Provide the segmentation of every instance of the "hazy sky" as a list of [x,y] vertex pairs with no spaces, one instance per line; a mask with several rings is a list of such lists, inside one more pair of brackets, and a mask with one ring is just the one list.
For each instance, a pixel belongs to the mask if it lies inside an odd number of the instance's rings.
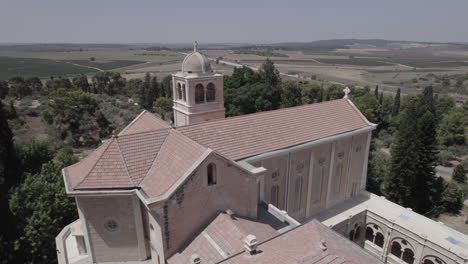
[[151,0],[0,0],[0,42],[34,42],[49,43],[53,42],[94,43],[141,43],[158,42],[162,43],[191,42],[197,39],[200,43],[215,42],[251,42],[262,43],[292,41],[310,41],[324,39],[347,38],[375,38],[399,40],[434,41],[438,42],[461,41],[468,42],[468,0],[284,0],[209,0],[187,1],[171,0],[167,1]]

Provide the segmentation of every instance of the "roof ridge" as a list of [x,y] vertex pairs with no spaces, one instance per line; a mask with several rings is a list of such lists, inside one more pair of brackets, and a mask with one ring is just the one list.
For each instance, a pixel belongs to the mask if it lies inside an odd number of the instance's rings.
[[302,105],[289,107],[270,110],[257,112],[253,113],[239,115],[237,116],[227,117],[223,119],[214,119],[190,125],[181,126],[176,128],[176,130],[181,128],[192,127],[201,126],[208,123],[222,122],[223,121],[242,118],[269,113],[285,112],[294,109],[303,108],[320,105],[323,104],[328,104],[332,102],[337,102],[343,100],[347,100],[342,98],[343,99],[339,99],[309,104],[304,104]]
[[[103,142],[104,144],[108,142],[109,142],[108,144],[103,151],[96,160],[92,167],[79,183],[73,188],[75,188],[82,184],[87,178],[92,171],[93,171],[95,167],[98,163],[100,160],[112,143],[114,139],[115,138],[111,138],[110,140]],[[103,146],[102,144],[101,146]]]
[[130,180],[135,186],[139,184],[137,184],[135,183],[129,172],[127,164],[127,161],[126,161],[124,156],[120,147],[119,141],[119,137],[115,137],[117,145],[118,151],[124,164],[125,168],[125,169]]
[[123,133],[142,116],[143,116],[144,113],[148,111],[145,109],[134,119],[121,131],[120,131],[118,135],[121,135]]
[[353,102],[349,99],[343,99],[347,101],[347,102],[351,107],[360,117],[364,122],[371,126],[376,126],[376,124],[370,122],[362,113]]
[[174,128],[170,127],[166,128],[162,128],[151,130],[139,132],[134,133],[130,134],[118,135],[119,138],[126,137],[128,137],[142,134],[149,133],[153,133],[158,131],[169,130],[174,130]]
[[166,144],[165,144],[172,130],[175,130],[171,128],[164,138],[164,140],[160,146],[159,150],[155,156],[152,162],[151,161],[151,165],[148,170],[145,174],[145,175],[137,184],[139,187],[140,185],[148,175],[151,170],[155,164],[157,158],[160,154],[162,149]]

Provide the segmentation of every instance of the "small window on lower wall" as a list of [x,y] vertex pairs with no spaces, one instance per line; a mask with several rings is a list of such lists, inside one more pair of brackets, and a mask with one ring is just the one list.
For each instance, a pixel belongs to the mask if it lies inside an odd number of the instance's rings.
[[107,220],[104,225],[105,229],[110,232],[114,232],[118,230],[119,226],[117,222],[115,220],[109,219],[111,220]]
[[215,164],[211,163],[207,166],[207,176],[208,184],[209,186],[214,185],[217,183],[216,166]]

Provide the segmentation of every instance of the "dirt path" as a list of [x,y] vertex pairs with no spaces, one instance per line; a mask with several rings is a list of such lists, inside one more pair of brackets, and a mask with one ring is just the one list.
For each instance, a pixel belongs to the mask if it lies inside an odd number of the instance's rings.
[[103,72],[105,71],[99,68],[85,65],[77,64],[78,63],[66,62],[75,66],[88,68],[96,70],[102,72]]

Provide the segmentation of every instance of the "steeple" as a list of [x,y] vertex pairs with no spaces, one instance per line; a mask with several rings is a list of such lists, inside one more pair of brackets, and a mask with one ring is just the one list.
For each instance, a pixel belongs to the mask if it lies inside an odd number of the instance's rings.
[[172,75],[173,77],[173,86],[174,102],[173,106],[174,112],[174,122],[176,127],[194,124],[214,119],[221,119],[225,117],[225,112],[223,96],[223,75],[214,73],[211,67],[209,59],[204,55],[198,51],[198,41],[193,41],[193,52],[186,56],[182,63],[182,71]]

